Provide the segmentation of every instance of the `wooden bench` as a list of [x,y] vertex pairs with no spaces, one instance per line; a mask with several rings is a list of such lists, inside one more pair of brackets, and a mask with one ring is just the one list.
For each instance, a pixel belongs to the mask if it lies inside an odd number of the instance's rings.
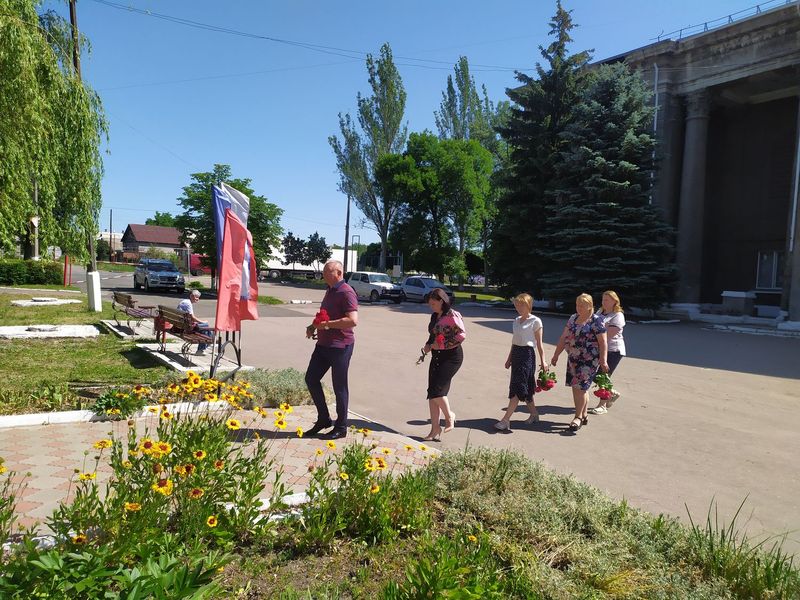
[[117,291],[113,291],[112,309],[114,310],[113,317],[119,328],[121,326],[119,315],[121,313],[127,316],[126,322],[133,335],[137,335],[135,329],[131,324],[131,320],[136,322],[135,328],[140,326],[142,320],[155,317],[156,313],[154,312],[155,306],[151,306],[139,305],[136,299],[130,294]]
[[170,307],[158,305],[155,320],[156,337],[160,344],[159,350],[163,353],[166,349],[166,335],[167,331],[185,342],[181,349],[181,354],[188,356],[189,350],[193,344],[214,344],[214,332],[207,334],[197,331],[191,315]]

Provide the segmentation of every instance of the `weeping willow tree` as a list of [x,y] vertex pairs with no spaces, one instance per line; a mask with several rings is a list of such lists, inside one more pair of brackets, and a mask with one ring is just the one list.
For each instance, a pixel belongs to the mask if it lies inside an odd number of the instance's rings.
[[[107,135],[107,127],[99,96],[81,81],[72,67],[72,41],[69,24],[53,12],[37,13],[38,3],[31,0],[0,0],[0,251],[10,251],[20,243],[26,248],[31,242],[30,218],[39,217],[39,240],[41,247],[57,246],[74,257],[84,260],[88,257],[88,239],[96,237],[101,202],[100,185],[103,169],[100,146],[103,137]],[[85,49],[88,45],[84,38],[78,42]]]

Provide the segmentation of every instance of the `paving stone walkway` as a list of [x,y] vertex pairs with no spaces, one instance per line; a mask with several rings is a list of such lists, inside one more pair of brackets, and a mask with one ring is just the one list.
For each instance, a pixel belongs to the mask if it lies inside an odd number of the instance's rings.
[[[130,424],[124,420],[113,422],[89,422],[0,428],[0,454],[7,470],[17,472],[13,480],[27,484],[16,504],[20,527],[44,523],[60,502],[67,500],[74,486],[77,471],[93,471],[97,452],[91,445],[98,440],[113,436],[117,439],[127,439]],[[263,419],[249,410],[233,415],[242,421],[239,439],[251,438],[257,431],[262,436],[273,440],[270,453],[284,468],[283,482],[294,492],[304,492],[310,477],[309,466],[315,462],[317,448],[330,453],[325,441],[310,437],[297,438],[296,427],[311,428],[317,414],[313,407],[301,406],[287,417],[287,430],[276,432],[272,429],[272,418]],[[370,433],[366,436],[350,431],[346,439],[337,440],[337,454],[348,444],[366,443],[380,452],[384,447],[392,450],[387,461],[395,472],[424,466],[437,451],[419,442],[351,414],[350,426],[369,428]],[[97,469],[97,481],[102,492],[111,474],[111,468],[103,458]],[[145,429],[156,430],[156,417],[133,420],[138,436],[143,435]],[[269,497],[268,487],[262,496]],[[407,445],[413,446],[413,450],[406,449]]]

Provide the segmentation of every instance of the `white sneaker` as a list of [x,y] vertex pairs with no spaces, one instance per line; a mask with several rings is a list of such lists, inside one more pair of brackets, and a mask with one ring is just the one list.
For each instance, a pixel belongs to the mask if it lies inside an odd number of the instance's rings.
[[608,409],[607,408],[603,406],[599,406],[599,407],[589,409],[587,412],[594,415],[602,415],[607,413]]
[[510,422],[506,422],[502,420],[500,420],[494,424],[494,426],[497,430],[502,431],[510,431],[511,427]]
[[607,406],[612,406],[614,402],[620,398],[621,394],[618,392],[614,390],[612,390],[612,392],[611,396],[607,401]]

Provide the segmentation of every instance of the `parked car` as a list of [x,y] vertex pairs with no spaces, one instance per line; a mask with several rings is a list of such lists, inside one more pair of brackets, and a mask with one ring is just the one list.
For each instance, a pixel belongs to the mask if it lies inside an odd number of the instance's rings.
[[194,253],[190,255],[190,271],[191,275],[196,276],[200,274],[211,274],[211,267],[203,264],[202,260],[209,258],[205,255],[197,254]]
[[359,298],[368,298],[370,301],[375,302],[381,299],[387,299],[399,304],[402,300],[402,290],[400,286],[392,283],[388,275],[381,273],[359,272],[351,272],[346,274],[345,280],[354,290]]
[[430,293],[434,289],[439,288],[444,289],[450,299],[450,303],[453,304],[455,300],[453,292],[442,283],[434,278],[426,276],[407,276],[402,280],[401,285],[403,295],[403,299],[418,301],[423,302],[426,294]]
[[162,288],[173,289],[180,293],[185,292],[185,279],[176,266],[171,261],[163,259],[141,259],[137,265],[134,272],[134,288],[139,289],[143,286],[148,292],[152,289]]

